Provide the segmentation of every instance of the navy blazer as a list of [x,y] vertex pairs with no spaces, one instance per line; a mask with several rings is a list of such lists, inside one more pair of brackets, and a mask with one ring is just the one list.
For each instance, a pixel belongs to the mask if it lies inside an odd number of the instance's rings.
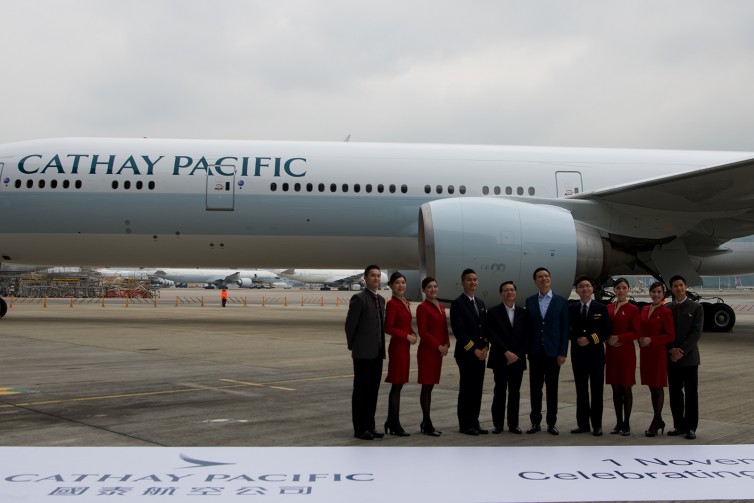
[[483,333],[483,325],[486,313],[484,302],[476,296],[475,299],[479,313],[478,315],[473,304],[465,294],[462,294],[452,302],[450,311],[451,327],[456,341],[454,355],[455,358],[463,358],[470,354],[476,360],[478,360],[474,353],[475,349],[483,349],[488,345]]
[[568,309],[567,299],[554,293],[544,319],[540,313],[538,298],[538,294],[528,297],[525,304],[532,324],[532,333],[528,352],[530,356],[539,354],[541,348],[543,347],[546,355],[550,357],[567,356],[569,336]]
[[[582,318],[580,311],[582,304],[580,300],[569,305],[569,320],[572,361],[575,365],[579,361],[604,361],[605,353],[604,342],[612,333],[612,322],[607,307],[603,304],[593,300],[590,303],[586,318]],[[587,338],[589,342],[586,346],[581,346],[575,341],[582,336]]]
[[502,367],[507,365],[506,351],[510,351],[516,354],[525,365],[525,354],[528,349],[531,327],[528,314],[524,308],[516,305],[514,309],[514,321],[511,325],[505,305],[502,303],[491,308],[485,317],[484,330],[485,337],[491,346],[488,361],[487,368]]

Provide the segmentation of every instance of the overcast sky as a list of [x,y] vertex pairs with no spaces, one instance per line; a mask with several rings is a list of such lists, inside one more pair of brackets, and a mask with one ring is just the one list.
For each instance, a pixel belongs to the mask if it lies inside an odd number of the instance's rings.
[[0,91],[0,142],[59,136],[98,136],[310,140],[382,141],[747,150],[754,151],[754,2],[747,0],[618,1],[598,0],[558,1],[432,1],[143,0],[0,0],[2,27]]

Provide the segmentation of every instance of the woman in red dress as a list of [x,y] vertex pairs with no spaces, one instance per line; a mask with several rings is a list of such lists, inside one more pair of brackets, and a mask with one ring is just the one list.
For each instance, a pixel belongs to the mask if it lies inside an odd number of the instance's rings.
[[616,297],[616,302],[608,305],[608,311],[612,321],[612,335],[607,339],[606,356],[606,383],[612,385],[612,393],[617,422],[611,433],[626,436],[630,435],[630,418],[633,400],[632,387],[635,383],[636,355],[634,340],[639,338],[641,329],[639,308],[628,301],[629,283],[625,278],[619,278],[614,283],[613,289]]
[[388,372],[385,381],[392,384],[389,396],[389,407],[387,420],[385,424],[385,432],[393,435],[404,436],[409,436],[399,422],[400,395],[403,384],[408,383],[410,352],[410,346],[416,343],[417,339],[412,327],[412,314],[410,308],[410,302],[405,298],[406,284],[406,279],[404,275],[396,271],[391,276],[388,284],[394,296],[386,303],[385,332],[391,337],[388,349]]
[[652,304],[644,307],[641,312],[642,336],[639,340],[640,350],[640,370],[641,382],[649,387],[654,415],[651,425],[645,432],[646,437],[656,437],[658,429],[664,431],[665,424],[661,416],[664,400],[664,387],[668,387],[667,368],[667,355],[666,344],[675,340],[674,322],[671,310],[663,304],[665,296],[665,285],[661,282],[655,282],[650,287],[650,296]]
[[431,396],[434,384],[439,384],[443,357],[448,354],[449,346],[449,337],[447,321],[444,306],[437,300],[438,286],[436,280],[431,277],[426,277],[422,282],[422,287],[426,300],[419,305],[416,312],[420,341],[417,353],[418,369],[418,383],[422,385],[420,400],[423,418],[420,428],[423,433],[430,436],[438,436],[442,433],[435,429],[430,418]]

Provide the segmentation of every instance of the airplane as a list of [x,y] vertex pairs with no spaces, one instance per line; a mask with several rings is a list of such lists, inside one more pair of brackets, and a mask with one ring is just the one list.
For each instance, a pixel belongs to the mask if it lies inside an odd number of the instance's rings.
[[[75,264],[104,263],[121,266],[168,265],[174,267],[214,267],[225,265],[279,268],[294,263],[307,268],[360,268],[372,263],[406,273],[413,297],[418,295],[419,278],[430,274],[438,280],[442,300],[450,300],[461,292],[460,273],[467,266],[477,270],[480,281],[478,293],[490,306],[498,301],[497,285],[509,278],[517,283],[521,300],[536,291],[530,273],[541,265],[551,270],[553,291],[568,296],[575,276],[586,273],[606,286],[616,274],[649,275],[663,279],[681,273],[691,285],[701,284],[701,276],[754,273],[754,250],[730,241],[754,234],[754,152],[647,150],[475,145],[150,139],[66,138],[26,141],[0,145],[0,262]],[[736,318],[727,304],[707,304],[704,308],[718,330],[730,330]]]
[[[330,289],[330,287],[334,287],[345,290],[350,290],[353,284],[363,285],[364,269],[286,269],[284,270],[275,270],[278,274],[287,278],[307,284],[322,284],[324,289]],[[387,283],[388,279],[386,273],[382,271],[381,284]]]
[[174,269],[163,268],[156,270],[149,275],[150,279],[163,285],[197,283],[219,288],[225,288],[231,284],[236,285],[241,288],[249,288],[260,287],[264,284],[269,284],[281,280],[279,276],[272,272],[259,269],[249,270],[215,269],[190,269],[186,268]]

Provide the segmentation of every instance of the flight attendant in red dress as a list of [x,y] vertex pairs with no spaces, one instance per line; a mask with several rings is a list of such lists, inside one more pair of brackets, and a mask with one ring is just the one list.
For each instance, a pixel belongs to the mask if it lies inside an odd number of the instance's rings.
[[412,315],[409,301],[405,298],[406,284],[406,279],[404,275],[396,271],[391,276],[388,284],[392,291],[393,295],[386,305],[385,324],[385,333],[391,336],[388,348],[388,372],[385,381],[392,384],[389,396],[389,407],[387,419],[385,426],[385,432],[393,435],[404,436],[409,436],[399,422],[400,395],[403,384],[408,382],[410,354],[410,346],[418,341],[412,327]]
[[606,354],[606,383],[612,386],[613,401],[617,420],[616,425],[610,434],[630,435],[630,418],[633,400],[632,387],[635,383],[636,357],[635,340],[639,338],[641,329],[639,308],[628,301],[629,283],[625,278],[619,278],[614,283],[613,289],[617,301],[608,305],[608,311],[612,321],[612,335],[607,339]]
[[437,300],[438,286],[436,280],[431,277],[426,277],[422,282],[422,289],[426,299],[418,306],[416,311],[420,342],[417,353],[418,369],[418,383],[422,385],[420,400],[423,418],[420,428],[423,433],[430,436],[438,436],[442,433],[435,429],[432,423],[430,415],[431,395],[434,385],[439,384],[443,357],[448,354],[449,346],[449,336],[447,320],[444,306]]
[[672,311],[663,304],[665,296],[665,285],[661,282],[655,282],[650,287],[650,297],[653,304],[643,307],[641,314],[642,336],[639,340],[640,350],[640,370],[641,382],[649,387],[654,415],[651,425],[645,432],[646,437],[656,437],[658,429],[664,431],[665,424],[661,416],[664,400],[664,387],[668,387],[667,366],[667,355],[666,344],[675,340],[675,332]]

